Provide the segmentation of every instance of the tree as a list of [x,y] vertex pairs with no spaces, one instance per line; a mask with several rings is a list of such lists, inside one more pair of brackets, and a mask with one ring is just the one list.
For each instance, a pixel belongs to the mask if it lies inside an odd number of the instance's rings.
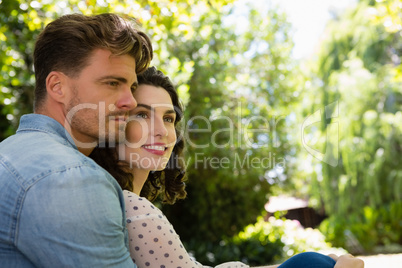
[[[186,110],[185,137],[187,143],[188,187],[188,199],[172,207],[163,208],[183,240],[194,250],[198,259],[206,263],[201,254],[213,249],[211,243],[217,245],[225,237],[232,237],[250,222],[255,222],[257,216],[261,214],[270,188],[266,174],[271,170],[288,170],[286,157],[291,147],[287,138],[287,123],[281,116],[287,113],[295,99],[293,93],[294,81],[293,66],[290,60],[290,55],[293,44],[288,32],[290,27],[285,17],[272,10],[258,11],[255,7],[249,6],[246,31],[238,32],[231,26],[226,27],[225,22],[231,15],[238,19],[233,9],[216,10],[211,8],[197,19],[194,25],[194,36],[182,44],[180,38],[167,37],[173,41],[170,54],[176,56],[183,69],[186,63],[194,70],[185,86],[188,90],[188,100]],[[204,240],[204,246],[199,244]]]
[[329,240],[337,246],[343,246],[352,251],[360,251],[360,247],[351,247],[350,242],[356,239],[367,252],[380,245],[402,244],[402,223],[400,215],[402,215],[402,187],[400,154],[402,142],[401,138],[402,130],[400,122],[402,100],[401,89],[401,59],[402,45],[399,41],[401,32],[400,16],[397,10],[401,10],[400,1],[361,1],[357,6],[328,25],[326,37],[321,45],[321,49],[308,77],[311,94],[305,93],[309,101],[304,110],[304,118],[321,110],[319,123],[312,125],[305,131],[312,137],[309,142],[317,141],[315,148],[326,155],[317,160],[310,156],[302,155],[302,159],[310,159],[310,164],[314,167],[311,173],[310,192],[330,217],[321,227]]

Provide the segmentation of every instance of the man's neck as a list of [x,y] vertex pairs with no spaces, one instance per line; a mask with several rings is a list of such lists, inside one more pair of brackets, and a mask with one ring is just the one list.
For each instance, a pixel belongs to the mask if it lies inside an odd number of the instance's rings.
[[87,156],[89,156],[93,150],[97,145],[97,141],[89,141],[83,142],[79,140],[75,137],[79,136],[79,134],[74,134],[71,128],[70,124],[68,124],[67,120],[61,116],[56,116],[57,114],[56,115],[49,112],[45,109],[38,109],[33,113],[38,114],[40,114],[45,115],[54,119],[62,125],[70,135],[76,146],[81,153]]

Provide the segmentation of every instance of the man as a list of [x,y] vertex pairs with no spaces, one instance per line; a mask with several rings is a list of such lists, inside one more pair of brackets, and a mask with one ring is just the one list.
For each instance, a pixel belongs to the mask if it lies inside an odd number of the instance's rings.
[[100,143],[116,143],[122,140],[129,110],[137,106],[132,94],[137,85],[136,73],[140,73],[148,67],[153,55],[150,39],[127,21],[116,15],[110,14],[87,16],[75,14],[62,17],[49,24],[39,36],[35,46],[34,63],[36,80],[34,113],[22,117],[16,134],[3,141],[0,146],[0,267],[136,267],[129,255],[122,192],[115,179],[86,156]]

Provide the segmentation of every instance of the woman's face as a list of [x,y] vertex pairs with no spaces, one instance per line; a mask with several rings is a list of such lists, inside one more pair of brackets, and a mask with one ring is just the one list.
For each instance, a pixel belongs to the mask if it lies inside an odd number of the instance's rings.
[[[126,132],[126,142],[124,146],[124,154],[125,160],[129,162],[132,168],[151,170],[163,170],[166,166],[176,141],[175,123],[176,115],[170,96],[164,88],[147,85],[139,85],[134,94],[134,97],[137,102],[137,107],[130,112],[130,117]],[[120,153],[123,148],[120,146]]]

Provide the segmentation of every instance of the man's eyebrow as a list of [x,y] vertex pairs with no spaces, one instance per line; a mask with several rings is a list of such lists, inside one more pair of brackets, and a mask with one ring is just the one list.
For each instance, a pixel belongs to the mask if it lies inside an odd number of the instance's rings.
[[[108,76],[104,76],[99,78],[98,81],[108,80],[109,79],[116,80],[122,83],[128,83],[128,80],[126,78],[117,76],[109,75]],[[130,86],[138,87],[138,81],[136,81]]]
[[110,75],[106,76],[104,76],[99,78],[98,81],[106,80],[111,79],[119,81],[123,83],[127,83],[127,79],[123,77],[116,76]]

